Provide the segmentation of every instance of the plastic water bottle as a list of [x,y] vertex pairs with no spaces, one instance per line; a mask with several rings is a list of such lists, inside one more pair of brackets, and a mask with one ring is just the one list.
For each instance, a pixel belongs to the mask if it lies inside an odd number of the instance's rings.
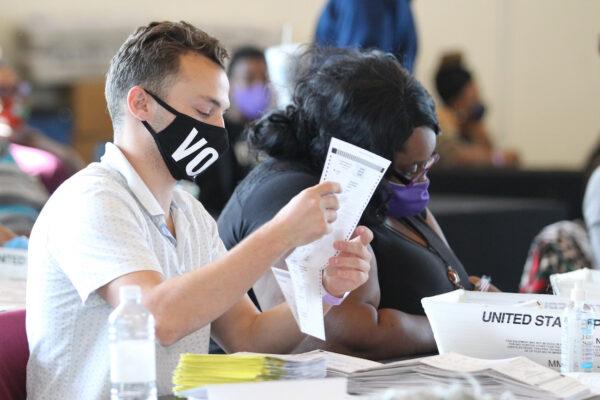
[[593,368],[593,334],[594,326],[592,310],[585,302],[585,292],[582,286],[581,282],[576,282],[575,286],[571,291],[571,300],[563,312],[561,330],[561,372],[565,373],[570,372],[591,372]]
[[122,286],[119,291],[120,305],[109,315],[109,339],[111,370],[111,400],[157,400],[156,382],[155,339],[155,324],[153,316],[141,303],[141,290],[139,286]]

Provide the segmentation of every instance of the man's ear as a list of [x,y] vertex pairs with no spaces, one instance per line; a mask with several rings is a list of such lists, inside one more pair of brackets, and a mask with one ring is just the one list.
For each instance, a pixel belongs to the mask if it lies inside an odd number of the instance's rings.
[[127,108],[130,114],[135,118],[141,121],[147,120],[153,112],[154,107],[153,100],[147,92],[139,86],[133,86],[128,92],[127,96],[126,101]]

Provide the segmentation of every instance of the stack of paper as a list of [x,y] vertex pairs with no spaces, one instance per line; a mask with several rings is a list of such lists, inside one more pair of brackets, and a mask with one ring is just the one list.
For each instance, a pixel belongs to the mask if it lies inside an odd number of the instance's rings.
[[361,358],[346,355],[322,350],[315,350],[309,352],[286,355],[242,352],[235,354],[242,355],[249,355],[273,357],[287,361],[306,362],[323,359],[325,360],[326,372],[327,377],[346,377],[359,370],[370,368],[382,365],[381,363]]
[[173,375],[174,392],[178,393],[190,389],[213,384],[252,382],[286,379],[301,379],[324,378],[326,374],[326,362],[324,357],[316,356],[297,359],[292,357],[251,354],[215,355],[198,354],[182,354]]
[[542,366],[524,357],[519,357],[500,360],[487,360],[474,358],[452,353],[442,355],[402,361],[364,370],[351,374],[348,381],[348,392],[352,394],[363,394],[390,388],[410,389],[436,385],[448,385],[458,382],[469,384],[470,380],[475,379],[486,393],[498,397],[506,392],[511,392],[515,399],[588,399],[593,397],[589,389],[573,378],[566,377],[551,369]]
[[322,350],[317,350],[291,356],[297,359],[302,359],[308,357],[313,357],[317,356],[325,358],[327,375],[329,377],[348,377],[350,374],[359,370],[376,367],[382,365],[381,363],[365,359]]

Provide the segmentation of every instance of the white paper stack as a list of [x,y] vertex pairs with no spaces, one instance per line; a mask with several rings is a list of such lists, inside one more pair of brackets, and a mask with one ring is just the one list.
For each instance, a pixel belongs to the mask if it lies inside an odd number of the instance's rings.
[[322,350],[315,350],[310,352],[281,357],[289,357],[296,360],[302,360],[316,358],[321,358],[325,359],[326,371],[328,377],[346,377],[359,370],[376,367],[382,365],[381,363],[365,359]]
[[573,378],[566,377],[551,369],[542,366],[524,357],[496,360],[488,360],[473,358],[454,353],[402,361],[360,371],[351,374],[348,381],[348,392],[352,394],[364,394],[390,388],[399,389],[421,388],[431,386],[450,385],[457,382],[469,385],[474,378],[486,393],[498,397],[507,392],[512,393],[515,399],[549,399],[574,400],[595,398],[588,388]]
[[271,375],[276,377],[281,374],[277,379],[313,379],[326,377],[326,360],[322,357],[314,357],[310,359],[295,359],[282,356],[275,357],[269,357],[266,359],[279,360],[284,360],[283,364],[275,363]]
[[265,356],[277,358],[287,361],[307,362],[315,360],[324,360],[325,364],[327,377],[346,377],[356,371],[379,366],[383,364],[378,362],[337,353],[321,350],[315,350],[309,352],[287,355],[268,354],[260,353],[241,352],[235,354],[242,355],[252,355]]

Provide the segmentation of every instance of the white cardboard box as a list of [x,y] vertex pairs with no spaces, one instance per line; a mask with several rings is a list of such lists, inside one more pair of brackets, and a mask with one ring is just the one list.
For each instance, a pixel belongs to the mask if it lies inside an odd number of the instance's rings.
[[26,280],[27,276],[27,262],[28,258],[26,249],[12,249],[0,247],[0,279]]
[[[424,310],[431,324],[435,339],[440,353],[455,352],[474,357],[492,359],[525,356],[542,365],[558,370],[560,369],[560,356],[561,314],[569,298],[549,295],[478,292],[458,290],[448,293],[422,299]],[[600,372],[600,313],[595,322],[594,372]],[[600,312],[600,299],[589,302],[596,312]]]
[[550,280],[554,294],[561,296],[569,296],[570,291],[574,286],[576,281],[582,282],[583,288],[586,292],[586,299],[600,303],[600,271],[585,268],[587,269],[582,269],[560,274],[554,274],[550,276]]

